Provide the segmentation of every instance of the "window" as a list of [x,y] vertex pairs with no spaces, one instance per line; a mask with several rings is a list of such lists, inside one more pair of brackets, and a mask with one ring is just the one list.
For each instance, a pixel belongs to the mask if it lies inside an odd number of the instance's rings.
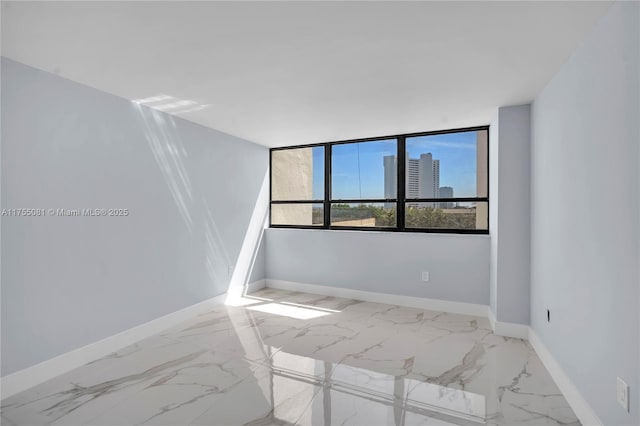
[[324,226],[324,146],[315,146],[294,149],[278,150],[271,150],[271,225],[320,227]]
[[331,155],[331,204],[330,223],[332,227],[367,227],[396,228],[396,214],[397,194],[395,182],[385,182],[385,162],[388,157],[392,157],[397,151],[397,142],[394,138],[386,140],[336,144],[332,146]]
[[473,128],[302,146],[271,149],[271,227],[281,227],[337,229],[363,229],[420,232],[488,233],[488,126]]

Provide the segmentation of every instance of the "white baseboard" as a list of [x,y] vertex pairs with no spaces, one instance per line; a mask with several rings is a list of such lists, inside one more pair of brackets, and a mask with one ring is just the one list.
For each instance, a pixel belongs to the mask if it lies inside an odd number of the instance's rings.
[[[223,304],[226,298],[226,293],[187,307],[98,341],[63,354],[35,365],[0,378],[0,398],[4,399],[48,380],[103,357],[123,348],[196,316],[206,312],[218,305]],[[247,285],[257,288],[261,284],[257,282]]]
[[229,287],[227,291],[227,301],[233,299],[240,297],[240,298],[247,294],[254,292],[266,286],[266,279],[262,279],[240,286]]
[[[267,279],[249,283],[246,287],[246,293],[250,293],[266,287],[374,302],[391,304],[452,313],[488,317],[495,334],[508,337],[527,338],[581,422],[585,426],[602,426],[602,422],[595,413],[534,331],[526,325],[496,321],[494,314],[488,306],[483,305],[380,293],[334,287]],[[223,303],[227,297],[225,293],[106,338],[6,376],[0,379],[0,398],[4,399],[107,355],[207,311]]]
[[370,302],[390,304],[444,312],[477,316],[487,317],[488,307],[484,305],[468,303],[416,297],[373,292],[326,286],[270,279],[266,279],[266,286],[268,287],[285,290],[294,291],[359,300]]
[[602,426],[603,423],[588,403],[584,398],[568,376],[554,358],[552,354],[540,339],[538,335],[529,327],[529,342],[554,380],[556,384],[582,424],[586,426]]
[[529,326],[522,324],[505,322],[497,321],[493,312],[490,307],[488,310],[488,316],[491,326],[495,335],[501,336],[524,339],[528,339],[529,335]]
[[260,279],[262,280],[255,281],[246,285],[246,293],[244,294],[248,294],[254,292],[258,290],[266,287],[266,280],[264,279]]
[[494,314],[490,306],[489,306],[487,310],[487,314],[491,327],[495,335],[495,329],[496,319]]

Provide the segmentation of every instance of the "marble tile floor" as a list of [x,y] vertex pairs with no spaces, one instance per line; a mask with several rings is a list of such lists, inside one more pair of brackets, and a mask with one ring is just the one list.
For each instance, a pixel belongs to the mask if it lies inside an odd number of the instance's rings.
[[494,336],[486,318],[461,315],[271,289],[266,288],[189,321],[0,402],[1,425],[363,425],[580,425],[578,420],[527,341]]

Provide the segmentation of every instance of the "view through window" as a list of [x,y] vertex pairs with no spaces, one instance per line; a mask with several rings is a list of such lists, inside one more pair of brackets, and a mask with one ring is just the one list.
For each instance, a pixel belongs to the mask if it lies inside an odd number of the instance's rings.
[[308,146],[275,148],[271,149],[271,227],[299,227],[341,229],[361,229],[432,232],[488,233],[488,127],[473,128],[352,141],[328,143]]

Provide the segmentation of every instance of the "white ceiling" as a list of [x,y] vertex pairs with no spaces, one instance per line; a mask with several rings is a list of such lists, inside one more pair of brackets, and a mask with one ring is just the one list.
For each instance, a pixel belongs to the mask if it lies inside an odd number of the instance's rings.
[[132,100],[138,100],[195,122],[271,147],[488,124],[499,106],[529,103],[544,86],[612,2],[213,2],[2,2],[2,52],[3,56]]

